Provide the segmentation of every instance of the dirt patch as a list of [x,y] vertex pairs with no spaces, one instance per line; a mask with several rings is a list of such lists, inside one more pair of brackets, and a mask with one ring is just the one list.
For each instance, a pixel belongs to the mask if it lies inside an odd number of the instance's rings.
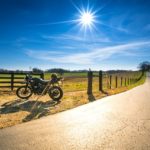
[[0,92],[0,128],[2,128],[10,126],[17,124],[35,119],[52,114],[63,111],[69,109],[88,103],[89,101],[93,101],[106,95],[98,92],[91,96],[86,95],[86,91],[78,91],[76,92],[69,92],[65,93],[63,99],[62,98],[61,102],[56,102],[51,100],[48,95],[46,96],[41,97],[40,100],[36,101],[37,96],[33,96],[28,100],[19,99],[15,94],[15,92]]

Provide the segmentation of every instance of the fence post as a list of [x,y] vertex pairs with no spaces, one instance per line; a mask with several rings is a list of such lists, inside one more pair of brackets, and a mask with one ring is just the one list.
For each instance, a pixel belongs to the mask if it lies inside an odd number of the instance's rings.
[[125,86],[127,86],[126,79],[125,77]]
[[13,91],[14,85],[14,73],[11,73],[11,91]]
[[133,76],[133,85],[135,82],[135,80]]
[[103,78],[102,71],[99,71],[99,91],[103,92]]
[[44,79],[44,74],[43,71],[40,75],[41,78]]
[[131,77],[130,80],[130,86],[132,84],[131,81]]
[[110,75],[110,90],[112,87],[112,75]]
[[130,81],[128,77],[128,85],[130,85]]
[[87,93],[88,95],[92,94],[92,84],[93,76],[93,72],[92,71],[88,71],[88,84]]
[[135,82],[137,83],[138,79],[136,76]]
[[118,86],[118,77],[116,75],[116,89]]
[[123,81],[123,77],[121,77],[121,86],[122,88]]

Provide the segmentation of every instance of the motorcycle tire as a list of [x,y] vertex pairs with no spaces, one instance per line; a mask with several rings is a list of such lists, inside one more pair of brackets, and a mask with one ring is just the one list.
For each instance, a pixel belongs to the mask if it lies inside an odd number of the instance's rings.
[[49,89],[49,94],[50,98],[54,100],[55,101],[60,101],[60,100],[63,96],[63,92],[61,88],[57,86],[54,86]]
[[[16,94],[19,98],[23,99],[27,99],[32,96],[33,93],[31,88],[30,87],[22,86],[23,87],[19,87],[16,92]],[[27,90],[26,92],[24,91]]]

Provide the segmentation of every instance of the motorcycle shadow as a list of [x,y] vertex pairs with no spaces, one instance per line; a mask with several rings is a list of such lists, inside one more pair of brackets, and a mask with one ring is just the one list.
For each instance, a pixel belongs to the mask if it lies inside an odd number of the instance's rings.
[[[18,99],[10,102],[4,103],[5,104],[1,105],[0,110],[0,115],[5,114],[13,113],[21,111],[26,111],[30,112],[29,115],[26,116],[22,121],[24,122],[29,121],[33,119],[39,118],[43,116],[45,116],[49,114],[51,114],[51,109],[55,107],[55,105],[59,104],[60,102],[53,101],[49,101],[43,102],[41,101],[29,100]],[[33,108],[34,105],[34,110]]]

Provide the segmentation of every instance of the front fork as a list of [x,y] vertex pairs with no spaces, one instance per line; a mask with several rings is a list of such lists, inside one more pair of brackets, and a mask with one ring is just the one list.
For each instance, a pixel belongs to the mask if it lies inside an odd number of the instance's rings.
[[25,94],[27,91],[27,90],[29,83],[26,83],[25,90]]

